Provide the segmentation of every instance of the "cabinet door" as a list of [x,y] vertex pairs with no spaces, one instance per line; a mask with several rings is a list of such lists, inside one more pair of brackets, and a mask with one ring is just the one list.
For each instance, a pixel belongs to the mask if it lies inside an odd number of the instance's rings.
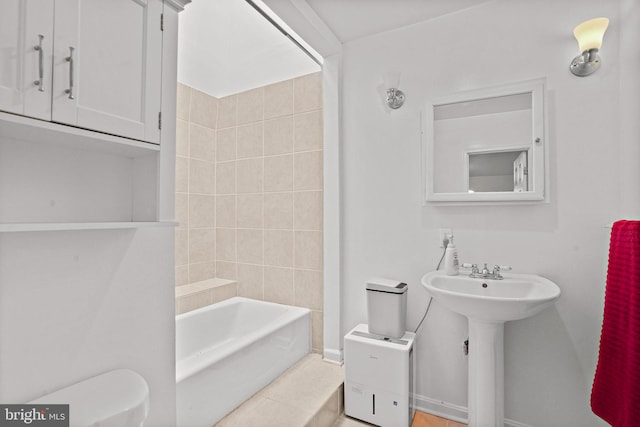
[[53,121],[150,142],[159,142],[158,118],[160,110],[162,33],[160,25],[162,0],[55,0],[55,37],[53,106],[52,117]]
[[51,87],[53,32],[53,2],[49,0],[1,0],[0,5],[0,110],[47,120],[51,119]]

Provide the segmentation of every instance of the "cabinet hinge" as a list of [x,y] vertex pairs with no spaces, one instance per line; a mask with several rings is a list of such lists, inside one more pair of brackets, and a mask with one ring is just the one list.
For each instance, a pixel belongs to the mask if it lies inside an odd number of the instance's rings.
[[158,115],[158,129],[162,130],[161,129],[162,123],[162,119],[161,112],[159,112]]
[[164,31],[164,14],[161,14],[160,17],[160,30],[163,31]]

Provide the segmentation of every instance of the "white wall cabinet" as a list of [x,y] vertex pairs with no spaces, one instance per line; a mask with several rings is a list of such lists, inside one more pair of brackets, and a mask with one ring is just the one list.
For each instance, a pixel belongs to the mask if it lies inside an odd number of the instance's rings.
[[[130,368],[146,378],[151,398],[146,426],[176,426],[174,334],[174,245],[175,119],[178,13],[189,0],[74,0],[0,0],[0,195],[0,398],[0,402],[25,402],[116,367]],[[163,113],[162,144],[147,143],[152,138],[130,122],[147,124],[143,114],[156,102],[153,125],[157,127],[160,93]],[[39,42],[38,34],[44,34],[44,100],[42,106],[34,102],[41,93],[34,83],[39,72],[38,52],[32,47]],[[76,48],[74,101],[64,97],[70,64],[64,61],[70,45]],[[162,7],[164,30],[161,34],[154,17]],[[57,118],[58,101],[69,101]],[[61,81],[52,86],[51,76],[57,73]],[[39,22],[51,26],[46,32]],[[156,42],[151,50],[150,37]]]
[[53,24],[54,2],[49,0],[3,0],[0,4],[0,110],[46,120],[51,120],[51,98],[53,39]]
[[[127,228],[144,226],[173,225],[173,196],[175,147],[175,112],[177,12],[184,4],[170,0],[8,0],[0,0],[0,233],[28,231]],[[166,109],[167,119],[161,131],[158,126],[159,112]],[[160,29],[163,11],[166,31]],[[159,145],[162,132],[164,143]]]
[[159,117],[161,108],[162,33],[161,28],[162,0],[3,0],[0,4],[0,97],[0,110],[153,143],[160,143]]

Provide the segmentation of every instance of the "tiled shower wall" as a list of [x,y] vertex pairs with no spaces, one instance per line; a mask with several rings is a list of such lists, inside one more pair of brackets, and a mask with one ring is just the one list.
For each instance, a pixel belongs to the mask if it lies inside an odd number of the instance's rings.
[[321,74],[316,73],[218,99],[182,84],[178,84],[176,168],[176,217],[180,224],[176,232],[176,286],[216,277],[237,280],[237,295],[310,308],[313,313],[313,347],[317,352],[322,350],[322,307],[323,303],[322,256],[322,204],[323,162]]

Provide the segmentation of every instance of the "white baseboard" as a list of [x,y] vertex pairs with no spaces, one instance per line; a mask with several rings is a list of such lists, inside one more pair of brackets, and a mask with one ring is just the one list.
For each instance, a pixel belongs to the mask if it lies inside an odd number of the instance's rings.
[[327,361],[329,361],[337,364],[342,365],[344,360],[343,356],[343,352],[342,350],[325,348],[323,351],[323,358]]
[[444,418],[459,422],[466,424],[468,423],[468,414],[467,407],[465,407],[450,403],[415,394],[414,397],[414,409]]
[[[415,394],[414,397],[414,409],[437,416],[466,424],[468,423],[468,408],[466,407],[446,402]],[[504,427],[532,427],[532,426],[509,419],[504,419]]]

